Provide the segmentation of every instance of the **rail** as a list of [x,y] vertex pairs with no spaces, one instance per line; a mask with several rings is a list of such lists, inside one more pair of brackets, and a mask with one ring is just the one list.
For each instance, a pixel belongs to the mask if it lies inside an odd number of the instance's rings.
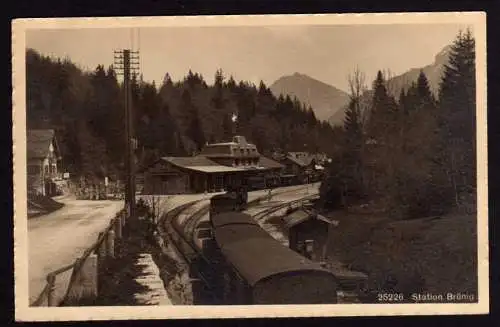
[[279,210],[281,210],[287,208],[293,209],[295,205],[301,205],[303,202],[313,198],[317,197],[317,194],[312,194],[298,199],[281,204],[272,207],[259,212],[253,215],[253,217],[256,221],[260,222],[261,221],[269,215]]
[[[122,237],[122,230],[128,220],[126,210],[122,208],[110,222],[108,226],[100,233],[96,241],[90,247],[85,250],[83,254],[72,263],[49,273],[46,277],[46,284],[37,298],[31,305],[35,307],[54,306],[65,306],[78,304],[87,301],[91,301],[97,297],[98,293],[98,282],[99,268],[105,266],[106,259],[115,256],[115,241],[119,241]],[[61,276],[72,269],[71,275],[68,280],[67,276]]]
[[[156,230],[163,241],[166,241],[172,245],[174,250],[178,254],[180,259],[187,265],[191,264],[191,259],[185,250],[195,253],[201,257],[205,257],[196,246],[192,238],[198,221],[202,216],[210,210],[210,204],[205,205],[189,213],[189,217],[184,221],[182,225],[178,225],[174,223],[175,219],[183,212],[204,200],[194,200],[179,206],[173,209],[161,216],[156,225]],[[298,189],[295,188],[275,191],[270,194],[265,194],[248,201],[247,207],[257,205],[262,201],[269,200],[271,194],[271,197],[291,192],[296,192],[303,188],[301,187]],[[204,284],[209,290],[213,288],[201,272],[191,272],[196,278],[192,280],[198,280]]]

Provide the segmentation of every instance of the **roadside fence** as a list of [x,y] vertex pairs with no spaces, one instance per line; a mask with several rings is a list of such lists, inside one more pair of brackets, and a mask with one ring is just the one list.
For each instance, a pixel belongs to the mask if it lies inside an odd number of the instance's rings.
[[46,278],[47,284],[39,296],[30,306],[43,307],[87,305],[91,305],[95,300],[99,294],[99,277],[102,271],[106,269],[106,265],[109,260],[114,258],[117,253],[117,247],[124,236],[124,230],[128,221],[129,214],[124,208],[116,214],[104,231],[99,234],[97,241],[84,252],[81,257],[77,259],[71,264],[56,270],[48,274]]

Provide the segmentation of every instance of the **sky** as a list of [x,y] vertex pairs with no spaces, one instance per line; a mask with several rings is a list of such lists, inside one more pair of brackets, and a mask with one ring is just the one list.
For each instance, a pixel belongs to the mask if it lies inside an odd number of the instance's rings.
[[403,25],[325,25],[277,26],[143,27],[139,29],[116,28],[46,29],[26,31],[26,46],[46,55],[63,58],[68,57],[83,69],[93,70],[99,63],[107,67],[113,63],[114,50],[129,48],[140,51],[140,67],[145,80],[154,81],[158,87],[168,71],[173,80],[180,80],[191,70],[202,74],[207,83],[211,84],[216,70],[220,67],[228,78],[231,74],[237,81],[244,80],[258,84],[262,79],[268,86],[282,76],[292,74],[296,72],[307,75],[346,91],[348,87],[347,77],[357,66],[366,76],[367,81],[373,80],[378,70],[390,70],[393,76],[414,68],[422,67],[432,63],[436,54],[453,41],[460,30],[467,26],[455,24],[407,24]]

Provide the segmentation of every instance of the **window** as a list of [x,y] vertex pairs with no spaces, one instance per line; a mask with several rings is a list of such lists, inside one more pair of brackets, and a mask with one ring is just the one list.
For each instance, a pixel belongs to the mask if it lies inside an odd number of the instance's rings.
[[39,174],[40,172],[40,166],[38,165],[28,165],[27,170],[28,170],[28,174]]

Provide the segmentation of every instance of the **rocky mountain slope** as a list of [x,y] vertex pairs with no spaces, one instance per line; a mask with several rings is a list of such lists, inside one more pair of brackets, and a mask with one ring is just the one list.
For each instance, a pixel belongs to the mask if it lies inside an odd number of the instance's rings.
[[334,114],[336,110],[344,107],[348,102],[348,94],[345,92],[333,86],[315,79],[306,75],[298,73],[292,74],[294,75],[284,76],[275,81],[270,87],[271,90],[275,96],[279,96],[280,94],[289,95],[293,98],[295,96],[303,103],[312,107],[316,116],[320,120],[326,120]]
[[[439,85],[444,66],[448,61],[451,46],[447,46],[436,55],[433,63],[420,68],[413,68],[402,74],[390,78],[388,82],[388,90],[394,97],[398,98],[402,88],[407,90],[411,83],[416,81],[421,69],[427,77],[429,82],[429,86],[436,96],[438,91]],[[344,117],[344,105],[342,108],[338,108],[331,110],[334,112],[327,120],[332,124],[342,124]],[[363,95],[368,101],[372,94],[370,89]]]

